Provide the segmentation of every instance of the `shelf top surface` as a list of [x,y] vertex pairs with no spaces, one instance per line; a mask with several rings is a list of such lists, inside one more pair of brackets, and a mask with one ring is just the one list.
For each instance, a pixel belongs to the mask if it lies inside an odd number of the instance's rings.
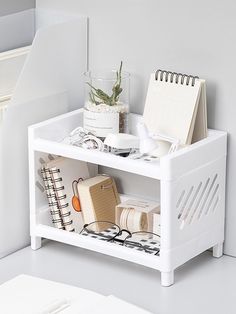
[[[34,125],[30,128],[33,132],[33,145],[34,149],[40,151],[80,160],[120,170],[145,176],[157,179],[160,179],[160,161],[158,160],[152,161],[136,160],[126,157],[117,156],[113,154],[94,150],[89,150],[64,143],[62,142],[70,133],[74,129],[79,126],[82,126],[83,120],[83,110],[80,109],[73,112],[68,113]],[[131,133],[135,135],[134,125],[136,126],[137,122],[141,117],[138,115],[132,114],[130,120],[130,125]]]
[[[84,161],[116,169],[149,177],[160,180],[163,176],[161,165],[162,161],[170,159],[185,153],[202,146],[207,145],[212,141],[220,139],[222,137],[226,136],[226,133],[221,131],[209,130],[207,138],[182,149],[176,152],[153,161],[146,161],[142,159],[138,159],[136,160],[126,157],[117,156],[113,154],[94,150],[89,150],[64,143],[63,141],[70,133],[73,130],[77,127],[83,125],[83,109],[79,109],[72,112],[67,113],[34,125],[29,127],[29,133],[31,136],[29,139],[34,150],[53,154]],[[135,114],[130,114],[129,123],[131,134],[137,135],[136,127],[142,116]]]
[[156,179],[161,179],[160,168],[160,162],[159,160],[152,162],[141,160],[135,160],[125,157],[117,156],[110,153],[101,152],[96,150],[88,150],[78,147],[66,144],[55,142],[47,141],[49,140],[36,139],[34,143],[34,149],[40,151],[79,160],[104,166],[124,171],[141,175]]

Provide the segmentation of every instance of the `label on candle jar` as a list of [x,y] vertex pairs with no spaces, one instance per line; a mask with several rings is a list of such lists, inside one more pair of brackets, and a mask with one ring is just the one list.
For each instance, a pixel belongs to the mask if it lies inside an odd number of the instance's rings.
[[84,128],[88,131],[94,134],[95,136],[100,137],[105,137],[110,133],[119,133],[119,113],[115,112],[93,112],[85,109],[83,117],[84,117]]

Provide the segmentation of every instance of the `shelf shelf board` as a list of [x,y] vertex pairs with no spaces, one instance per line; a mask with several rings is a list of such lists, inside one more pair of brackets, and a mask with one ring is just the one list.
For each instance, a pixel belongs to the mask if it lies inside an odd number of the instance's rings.
[[34,233],[36,236],[68,244],[78,247],[98,252],[104,254],[132,262],[148,267],[159,270],[161,270],[161,257],[157,256],[150,255],[146,253],[132,250],[126,247],[117,245],[113,243],[110,243],[91,238],[75,233],[57,229],[57,228],[40,224],[35,227]]
[[160,161],[151,162],[147,162],[142,160],[135,160],[106,153],[92,150],[88,150],[78,147],[48,140],[38,138],[33,141],[33,149],[37,151],[44,152],[69,158],[75,159],[108,167],[148,177],[160,180],[161,176]]

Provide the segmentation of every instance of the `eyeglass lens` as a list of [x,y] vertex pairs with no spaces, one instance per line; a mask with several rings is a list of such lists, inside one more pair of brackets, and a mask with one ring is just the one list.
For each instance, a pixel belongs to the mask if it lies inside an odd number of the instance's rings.
[[124,246],[131,248],[134,248],[139,251],[145,251],[146,253],[153,254],[155,255],[159,253],[160,249],[160,240],[159,236],[154,233],[142,231],[138,232],[133,232],[130,236],[126,237],[126,238],[124,242]]

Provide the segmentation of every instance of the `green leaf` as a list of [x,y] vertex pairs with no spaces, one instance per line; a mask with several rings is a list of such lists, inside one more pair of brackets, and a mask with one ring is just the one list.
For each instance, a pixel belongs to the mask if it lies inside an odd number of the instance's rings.
[[[116,81],[112,88],[112,95],[110,96],[103,91],[103,90],[95,88],[95,87],[88,82],[87,83],[91,88],[91,92],[89,93],[90,101],[91,101],[96,104],[104,103],[110,106],[116,105],[119,99],[119,97],[123,89],[121,87],[121,83],[122,79],[121,76],[123,63],[122,60],[119,69],[119,71],[116,71]],[[97,101],[96,99],[97,97]]]

